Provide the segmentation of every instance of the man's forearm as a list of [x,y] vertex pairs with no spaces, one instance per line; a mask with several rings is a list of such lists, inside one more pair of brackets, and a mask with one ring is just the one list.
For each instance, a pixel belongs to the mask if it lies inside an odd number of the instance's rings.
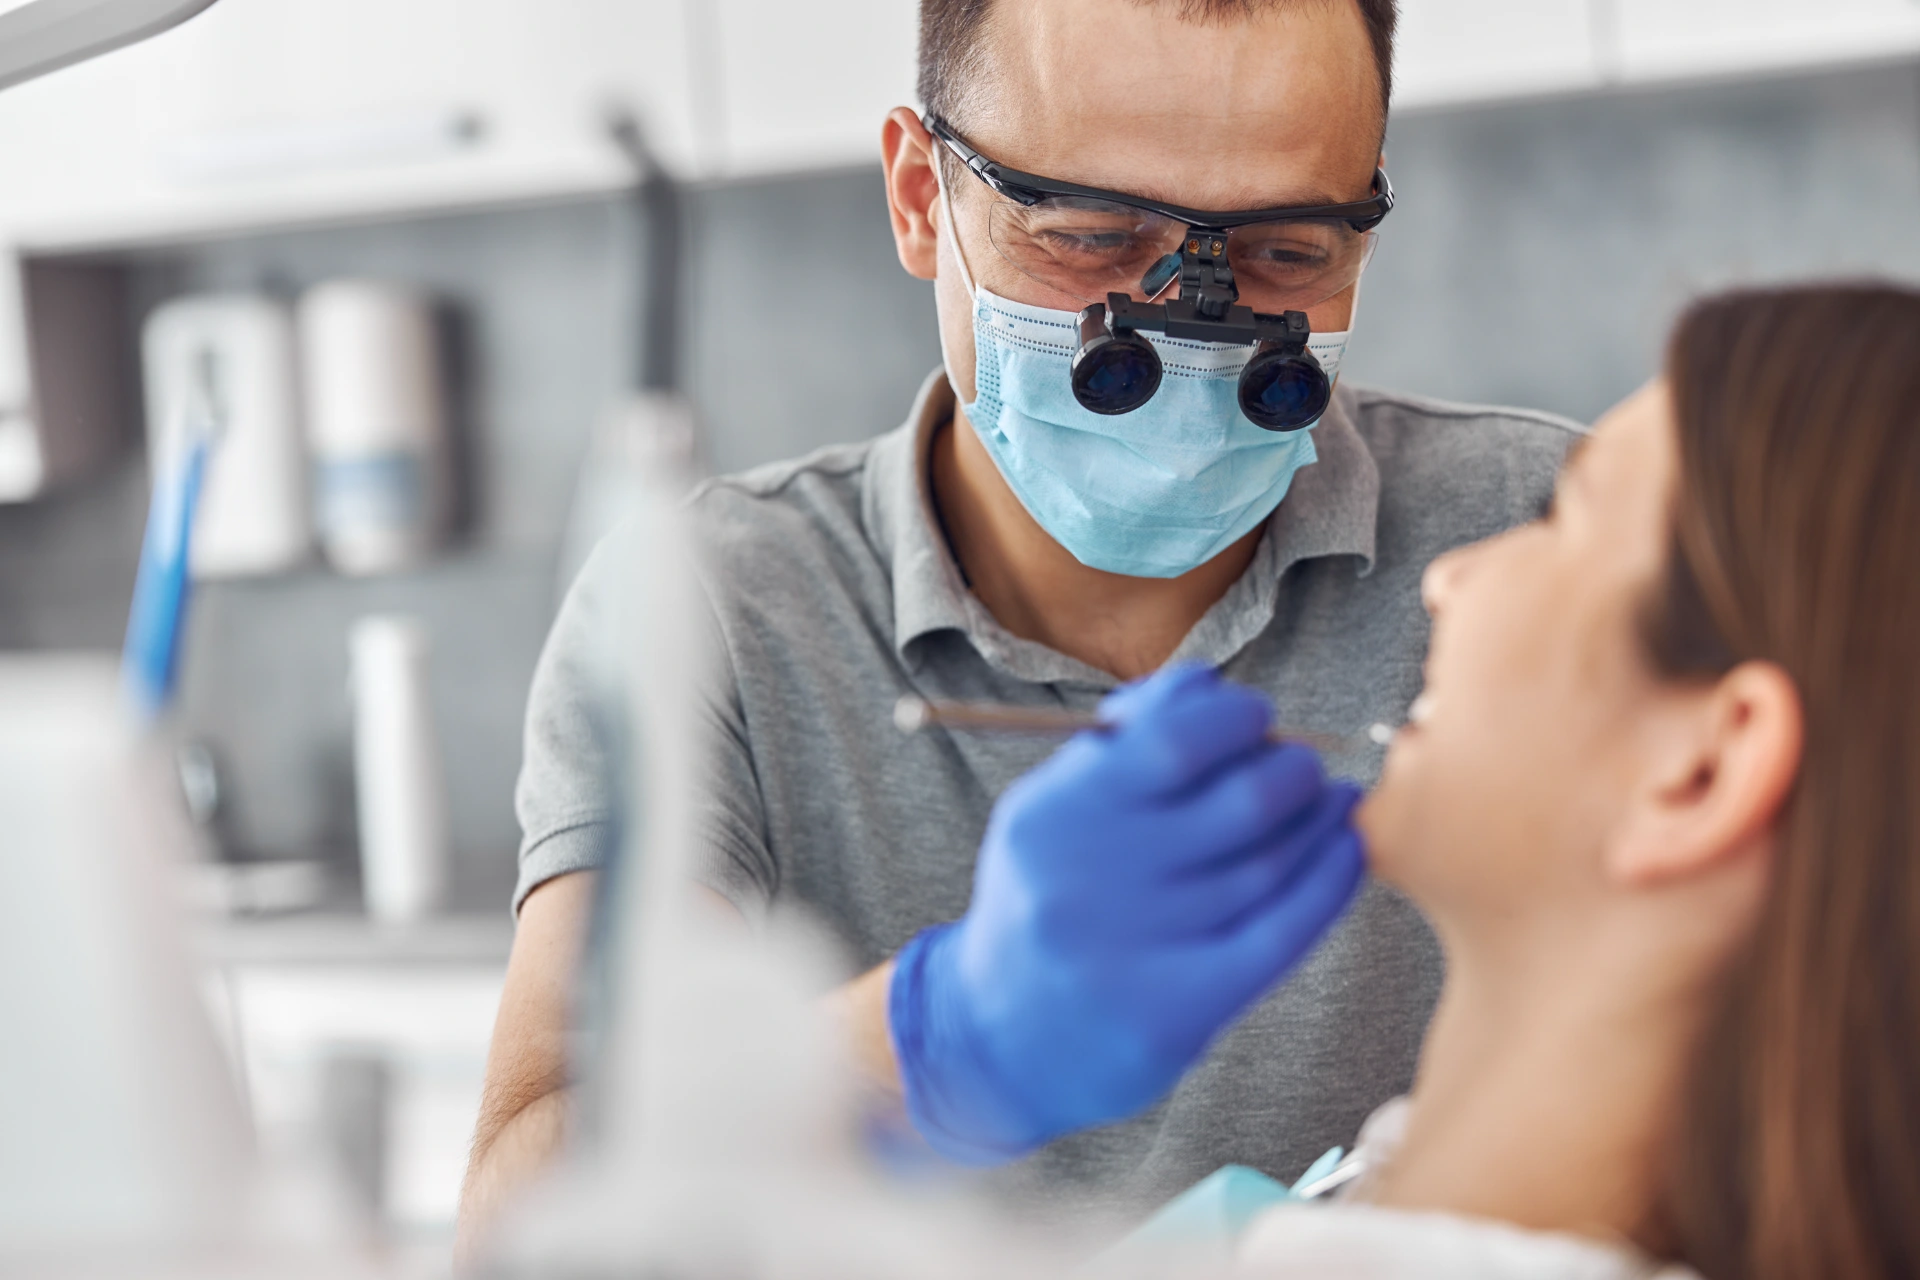
[[492,1225],[505,1205],[552,1162],[566,1140],[571,1102],[570,1091],[556,1090],[523,1107],[495,1131],[484,1147],[475,1146],[462,1189],[455,1252],[456,1262],[463,1265],[474,1258],[486,1229]]
[[534,891],[523,905],[505,981],[459,1215],[458,1240],[461,1257],[471,1258],[477,1241],[516,1187],[526,1184],[557,1152],[565,1132],[568,1007],[594,893],[593,873],[576,873],[551,880]]
[[[894,962],[889,960],[838,988],[822,999],[819,1007],[835,1023],[850,1061],[865,1086],[885,1105],[897,1103],[903,1092],[889,1029],[888,1004]],[[717,917],[733,924],[742,923],[738,908],[715,891],[703,888],[696,899],[712,907]]]
[[886,1103],[898,1103],[903,1089],[889,1031],[888,1000],[894,965],[890,960],[833,992],[824,1002],[827,1013],[837,1021],[852,1061],[866,1085]]

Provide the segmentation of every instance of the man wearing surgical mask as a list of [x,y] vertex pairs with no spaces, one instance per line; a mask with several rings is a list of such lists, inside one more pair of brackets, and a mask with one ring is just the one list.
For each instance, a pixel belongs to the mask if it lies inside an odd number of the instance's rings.
[[[1408,905],[1363,878],[1348,812],[1379,756],[1360,744],[1328,758],[1269,740],[1274,721],[1339,733],[1407,715],[1427,637],[1417,583],[1431,558],[1533,515],[1575,428],[1538,415],[1440,404],[1338,384],[1327,404],[1294,386],[1242,388],[1251,348],[1154,335],[1159,388],[1125,413],[1099,401],[1113,382],[1073,387],[1083,309],[1117,291],[1144,305],[1192,288],[1153,272],[1193,225],[1217,226],[1242,306],[1305,315],[1313,364],[1335,381],[1349,340],[1363,341],[1360,278],[1390,200],[1381,167],[1395,7],[1390,0],[923,0],[920,111],[894,110],[881,135],[896,252],[908,272],[934,282],[945,359],[897,432],[706,486],[693,507],[714,551],[708,582],[728,678],[710,704],[719,776],[706,817],[705,885],[750,919],[802,907],[870,971],[829,1000],[882,1093],[942,1157],[985,1166],[1008,1195],[1053,1209],[1147,1210],[1229,1162],[1289,1178],[1407,1085],[1440,977],[1437,947]],[[590,565],[555,626],[529,711],[519,928],[465,1208],[467,1227],[560,1141],[566,978],[612,813],[582,674],[607,565]],[[888,713],[902,694],[1101,712],[1118,727],[1068,744],[953,735],[891,736]]]

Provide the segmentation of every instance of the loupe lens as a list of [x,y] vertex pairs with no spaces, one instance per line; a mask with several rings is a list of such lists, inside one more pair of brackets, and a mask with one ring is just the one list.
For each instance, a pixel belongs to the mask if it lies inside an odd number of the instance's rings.
[[1239,385],[1239,397],[1244,414],[1258,426],[1275,431],[1287,431],[1309,426],[1323,416],[1330,402],[1331,386],[1321,366],[1311,354],[1263,344],[1243,371]]
[[1081,314],[1082,345],[1076,353],[1071,366],[1072,387],[1077,401],[1092,413],[1111,416],[1134,411],[1151,399],[1160,385],[1163,370],[1157,352],[1145,339],[1134,333],[1111,334],[1105,327],[1105,308],[1097,304]]

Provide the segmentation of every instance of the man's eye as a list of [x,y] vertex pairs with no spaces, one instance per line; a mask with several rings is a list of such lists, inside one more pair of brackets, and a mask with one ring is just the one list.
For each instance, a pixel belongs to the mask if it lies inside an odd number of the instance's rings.
[[1261,247],[1246,257],[1247,266],[1254,268],[1298,271],[1322,269],[1328,264],[1329,255],[1311,246],[1270,245]]
[[1044,233],[1040,238],[1054,254],[1113,256],[1131,251],[1134,243],[1134,237],[1124,231],[1078,230],[1053,230]]

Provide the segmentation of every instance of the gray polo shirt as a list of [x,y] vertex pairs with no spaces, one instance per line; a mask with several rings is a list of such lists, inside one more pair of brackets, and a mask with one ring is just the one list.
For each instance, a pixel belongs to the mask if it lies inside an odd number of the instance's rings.
[[[1051,750],[1045,741],[932,733],[904,739],[892,726],[892,706],[904,694],[1091,710],[1117,683],[1110,675],[1004,629],[969,590],[939,527],[929,487],[929,445],[952,414],[953,393],[936,373],[902,427],[880,438],[707,483],[691,501],[709,556],[705,583],[724,651],[724,677],[707,704],[719,778],[704,808],[704,879],[751,916],[798,906],[826,924],[862,968],[883,962],[921,928],[965,913],[977,846],[996,796]],[[1175,658],[1207,662],[1272,696],[1287,724],[1342,732],[1401,719],[1419,688],[1428,627],[1418,594],[1421,573],[1434,556],[1532,517],[1578,427],[1544,415],[1443,404],[1342,386],[1315,435],[1320,461],[1300,471],[1245,573],[1182,641]],[[1147,1211],[1228,1162],[1290,1179],[1331,1145],[1349,1143],[1371,1110],[1409,1087],[1417,1048],[1441,983],[1442,961],[1426,925],[1397,894],[1373,884],[1312,958],[1220,1040],[1163,1105],[1130,1122],[1065,1139],[993,1177],[1009,1194],[1053,1210]],[[534,682],[517,804],[524,831],[517,904],[541,880],[600,863],[613,816],[591,691],[598,615],[616,558],[591,560],[560,612]],[[1372,783],[1382,754],[1373,748],[1329,761],[1331,770]]]

